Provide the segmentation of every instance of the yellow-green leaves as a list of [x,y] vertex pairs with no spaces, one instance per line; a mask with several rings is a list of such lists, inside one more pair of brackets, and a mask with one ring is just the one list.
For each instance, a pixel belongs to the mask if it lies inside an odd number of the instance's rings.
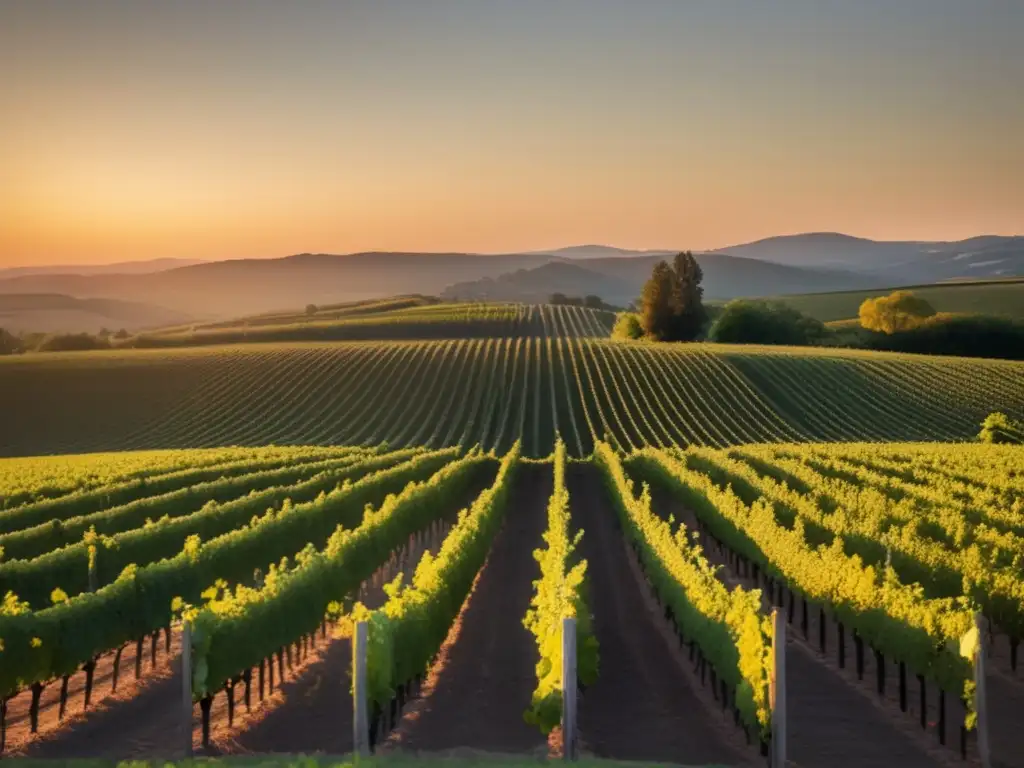
[[598,654],[597,641],[593,634],[591,618],[583,592],[588,562],[576,558],[575,551],[584,532],[570,540],[570,516],[569,495],[565,483],[566,448],[560,438],[556,443],[553,462],[554,488],[548,504],[548,526],[543,536],[546,546],[535,551],[534,556],[539,565],[541,577],[534,582],[535,592],[523,624],[536,638],[539,656],[536,669],[538,684],[532,696],[531,707],[524,715],[527,721],[536,725],[546,734],[559,722],[561,711],[562,683],[561,677],[562,655],[561,627],[563,618],[575,618],[577,622],[577,674],[582,684],[589,685],[595,680],[598,672]]

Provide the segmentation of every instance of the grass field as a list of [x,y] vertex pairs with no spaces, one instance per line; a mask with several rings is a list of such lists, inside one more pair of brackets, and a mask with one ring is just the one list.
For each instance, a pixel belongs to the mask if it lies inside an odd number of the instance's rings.
[[[560,621],[576,616],[580,672],[579,735],[583,757],[697,765],[757,765],[778,714],[771,700],[773,613],[790,627],[786,648],[788,749],[794,765],[835,768],[887,764],[935,768],[978,759],[975,713],[972,627],[983,616],[989,733],[995,766],[1024,766],[1024,673],[1016,657],[1024,631],[1024,451],[1021,447],[969,444],[991,410],[1024,419],[1024,363],[832,349],[611,342],[602,315],[574,307],[509,307],[516,320],[494,336],[455,337],[467,322],[486,329],[495,306],[456,319],[445,305],[386,307],[442,329],[433,339],[241,344],[21,356],[0,360],[0,401],[7,405],[1,432],[0,533],[0,753],[16,757],[176,759],[189,736],[200,755],[345,754],[352,750],[352,624],[369,620],[368,691],[378,755],[448,756],[514,765],[557,753],[561,693]],[[191,622],[192,717],[182,711],[182,618]],[[376,305],[334,310],[381,329]]]
[[[1019,318],[1024,317],[1024,278],[973,282],[964,281],[907,287],[903,288],[928,301],[939,313],[970,313],[999,314]],[[802,312],[825,322],[856,318],[860,305],[864,300],[889,293],[896,288],[867,291],[849,291],[782,296],[777,298]]]

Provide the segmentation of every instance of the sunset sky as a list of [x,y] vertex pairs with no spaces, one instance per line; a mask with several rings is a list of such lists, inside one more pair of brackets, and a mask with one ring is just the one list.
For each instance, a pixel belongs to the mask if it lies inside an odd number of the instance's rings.
[[33,2],[0,4],[0,266],[176,257],[216,259],[362,250],[513,251],[595,242],[638,248],[712,248],[795,231],[838,231],[880,239],[956,239],[984,233],[1024,235],[1024,1],[1008,0],[385,0],[357,2]]

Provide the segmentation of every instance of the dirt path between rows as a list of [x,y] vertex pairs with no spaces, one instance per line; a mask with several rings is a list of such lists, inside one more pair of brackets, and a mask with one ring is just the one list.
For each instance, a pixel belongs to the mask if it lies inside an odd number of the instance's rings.
[[[827,664],[804,642],[798,639],[799,621],[789,626],[787,649],[787,763],[802,768],[860,768],[864,766],[899,766],[903,768],[937,768],[950,765],[951,755],[943,754],[940,748],[924,744],[918,734],[912,734],[910,723],[898,723],[863,691],[852,686]],[[730,587],[740,584],[749,589],[753,586],[740,578],[731,568],[727,559],[701,530],[693,513],[677,501],[664,488],[651,487],[652,507],[663,519],[671,515],[698,534],[706,556],[711,563],[720,566],[719,577]],[[809,636],[816,637],[816,621]],[[853,650],[850,641],[848,654],[852,660]]]
[[553,486],[551,465],[521,464],[510,495],[505,520],[470,595],[463,606],[439,660],[425,686],[423,697],[409,706],[385,745],[383,751],[420,752],[482,751],[490,753],[547,754],[546,741],[538,729],[525,723],[523,716],[535,685],[536,651],[532,635],[521,625],[532,596],[532,582],[539,575],[532,552],[542,544],[542,535],[546,525],[546,506]]
[[567,476],[574,525],[585,530],[580,551],[588,561],[591,607],[600,651],[600,669],[597,681],[581,697],[579,707],[580,736],[586,750],[601,758],[670,762],[687,765],[707,764],[746,765],[752,758],[722,733],[721,726],[694,690],[678,656],[661,633],[660,619],[633,572],[622,534],[616,527],[616,514],[607,497],[598,468],[588,464],[571,464]]

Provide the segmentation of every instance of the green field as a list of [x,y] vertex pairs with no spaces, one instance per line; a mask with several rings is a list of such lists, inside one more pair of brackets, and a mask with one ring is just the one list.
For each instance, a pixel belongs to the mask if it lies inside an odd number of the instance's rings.
[[971,313],[998,314],[1018,318],[1024,317],[1024,278],[973,282],[966,281],[863,291],[849,291],[779,296],[776,298],[806,314],[825,322],[856,318],[861,304],[866,299],[888,294],[895,290],[910,290],[916,295],[927,300],[939,313]]

